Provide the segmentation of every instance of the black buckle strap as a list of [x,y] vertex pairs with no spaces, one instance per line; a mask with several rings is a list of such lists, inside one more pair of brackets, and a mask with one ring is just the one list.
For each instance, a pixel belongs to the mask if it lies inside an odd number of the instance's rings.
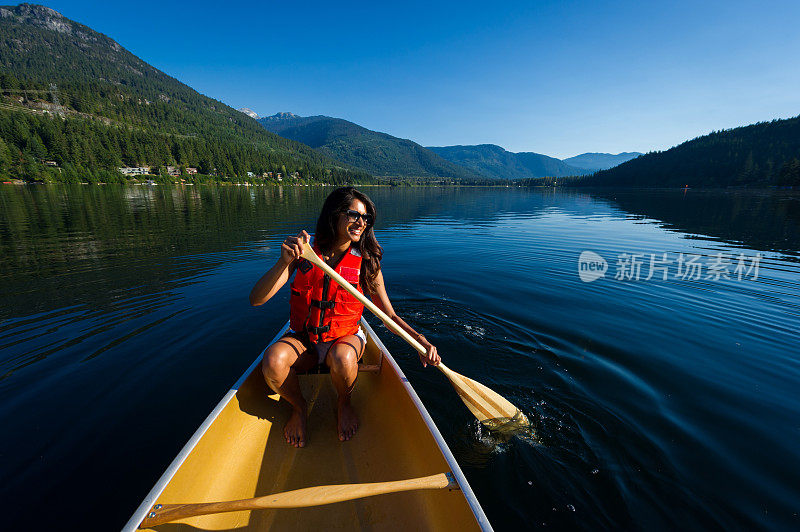
[[[327,300],[330,283],[330,278],[326,273],[323,278],[323,285],[321,297],[321,300],[316,302],[321,308],[317,327],[309,327],[308,330],[310,334],[319,335],[329,332],[330,328],[328,325],[323,325],[325,317],[326,306],[322,306],[333,302]],[[312,300],[312,305],[315,303]]]
[[329,309],[333,308],[335,304],[335,300],[316,300],[312,299],[310,304],[321,309]]

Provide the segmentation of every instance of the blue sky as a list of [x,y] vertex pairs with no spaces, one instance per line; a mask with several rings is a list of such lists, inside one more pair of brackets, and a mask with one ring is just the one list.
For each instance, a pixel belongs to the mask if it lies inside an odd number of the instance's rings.
[[48,6],[111,37],[139,57],[203,93],[237,108],[246,106],[265,116],[279,111],[339,117],[425,145],[496,143],[512,151],[532,151],[562,158],[589,151],[608,152],[662,150],[711,131],[800,114],[800,2],[684,1],[665,2],[591,1],[469,2],[202,2],[92,2],[77,0],[46,2]]

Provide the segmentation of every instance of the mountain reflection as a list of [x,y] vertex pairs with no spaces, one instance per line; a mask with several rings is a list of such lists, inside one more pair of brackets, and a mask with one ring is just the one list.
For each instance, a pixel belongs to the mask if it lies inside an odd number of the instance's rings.
[[758,250],[781,252],[791,255],[788,260],[797,260],[800,249],[800,193],[788,191],[751,191],[691,190],[650,191],[646,190],[598,190],[590,192],[593,198],[608,202],[631,214],[661,221],[666,230],[693,235],[708,235],[731,244]]

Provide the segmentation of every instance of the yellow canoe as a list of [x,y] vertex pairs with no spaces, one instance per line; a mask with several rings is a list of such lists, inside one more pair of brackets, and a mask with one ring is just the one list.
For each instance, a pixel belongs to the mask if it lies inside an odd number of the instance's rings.
[[[289,413],[288,405],[266,386],[260,372],[260,355],[197,430],[122,530],[134,532],[155,504],[195,503],[244,499],[315,486],[385,482],[451,472],[460,489],[425,490],[386,494],[316,507],[240,511],[187,518],[149,528],[156,531],[241,530],[491,530],[491,526],[458,465],[423,404],[396,363],[367,322],[362,320],[368,341],[352,400],[360,418],[360,428],[352,440],[340,443],[336,431],[336,395],[328,375],[306,375],[299,377],[309,408],[307,447],[298,450],[285,442],[282,429]],[[287,324],[272,342],[283,335]]]

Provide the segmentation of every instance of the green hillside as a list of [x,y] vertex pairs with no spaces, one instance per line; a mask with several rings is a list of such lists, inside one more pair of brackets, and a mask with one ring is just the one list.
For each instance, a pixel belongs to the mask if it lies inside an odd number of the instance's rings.
[[304,179],[323,179],[327,181],[370,180],[366,172],[338,162],[306,146],[267,132],[253,119],[219,102],[203,95],[139,59],[110,38],[71,20],[46,7],[23,4],[15,7],[0,7],[0,175],[31,180],[41,177],[68,180],[99,175],[108,178],[121,175],[114,170],[120,166],[154,166],[179,165],[224,178],[243,177],[249,172],[298,173]]
[[783,120],[775,120],[713,133],[688,141],[666,151],[649,153],[605,171],[601,171],[579,182],[586,185],[599,186],[689,187],[729,187],[785,185],[800,185],[800,117]]
[[570,176],[584,174],[585,170],[569,166],[560,160],[555,158],[531,152],[511,153],[499,146],[491,144],[477,145],[434,147],[428,148],[449,161],[467,167],[484,176],[495,179],[510,179]]
[[336,159],[366,170],[378,176],[406,177],[449,178],[474,180],[483,178],[477,173],[447,161],[431,151],[409,140],[370,130],[351,122],[341,119],[322,116],[301,117],[288,113],[280,113],[269,117],[262,118],[258,120],[266,129],[283,137],[304,143]]

